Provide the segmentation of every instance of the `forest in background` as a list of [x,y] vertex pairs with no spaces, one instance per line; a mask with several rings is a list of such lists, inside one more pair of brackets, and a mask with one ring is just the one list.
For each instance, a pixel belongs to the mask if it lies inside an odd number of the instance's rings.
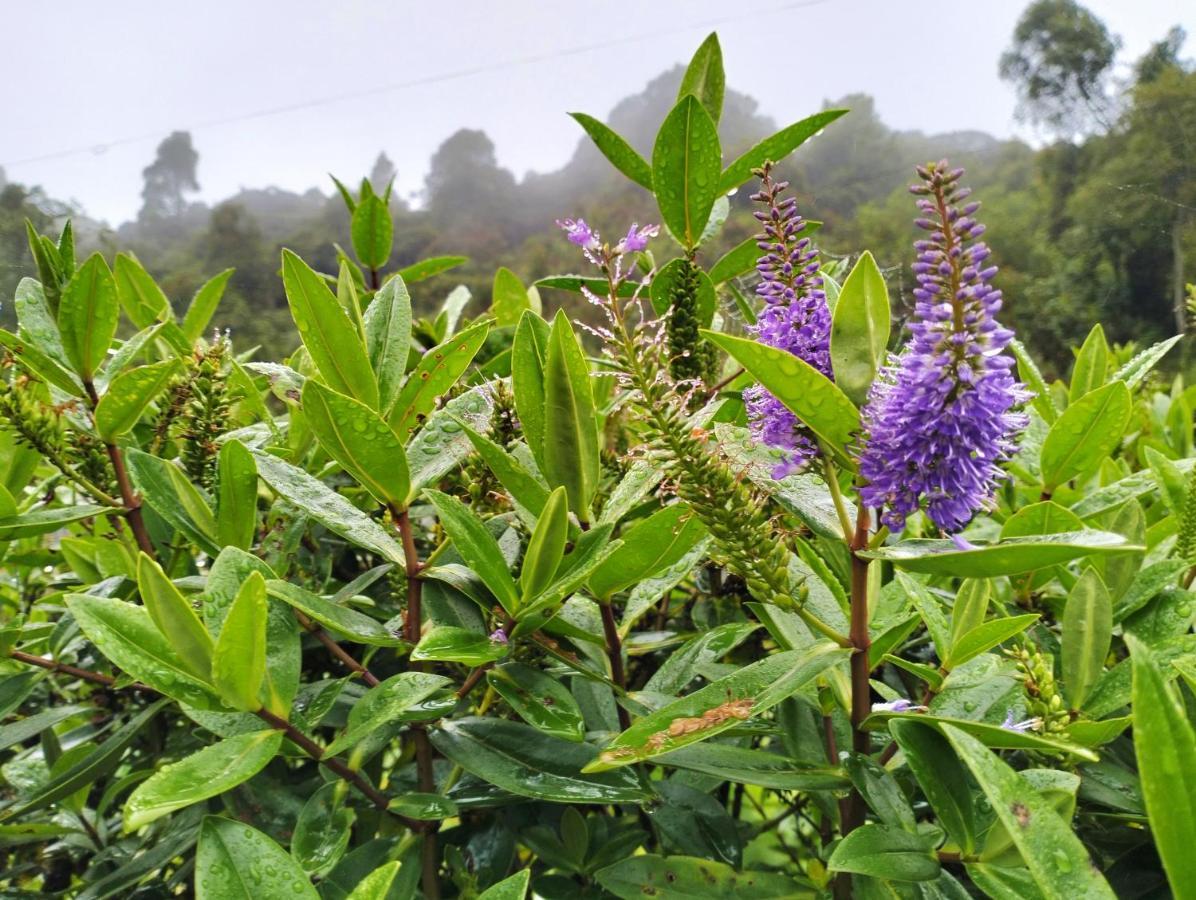
[[[1028,7],[1001,62],[1001,74],[1020,97],[1019,113],[1051,139],[1041,148],[971,130],[932,135],[892,129],[882,121],[866,93],[828,100],[823,107],[851,110],[779,168],[794,187],[803,215],[824,223],[816,240],[831,259],[851,248],[870,248],[888,277],[897,311],[910,308],[912,240],[906,189],[916,164],[943,157],[967,167],[988,226],[1010,323],[1054,372],[1065,369],[1089,322],[1102,319],[1111,342],[1147,344],[1186,328],[1185,287],[1196,267],[1196,67],[1183,57],[1185,33],[1176,26],[1137,61],[1120,60],[1118,39],[1076,3],[1047,0]],[[337,269],[336,246],[350,245],[348,214],[330,180],[301,194],[273,187],[246,189],[214,206],[189,200],[202,178],[202,149],[182,130],[164,139],[144,173],[143,205],[137,218],[113,228],[93,221],[41,189],[0,178],[0,297],[9,298],[21,276],[37,275],[26,242],[25,220],[46,231],[72,214],[81,250],[131,251],[146,265],[181,311],[204,280],[229,267],[234,269],[218,325],[231,331],[238,353],[260,344],[263,357],[280,357],[298,345],[278,274],[279,248],[289,247],[327,273]],[[612,168],[579,130],[578,148],[558,171],[517,176],[498,165],[492,141],[484,132],[462,128],[444,141],[432,158],[418,206],[391,195],[396,240],[391,269],[431,256],[462,255],[468,263],[412,287],[417,314],[432,312],[455,285],[464,283],[474,295],[466,315],[488,308],[494,269],[505,265],[526,282],[575,270],[573,255],[553,225],[554,219],[581,216],[601,229],[654,220],[654,200]],[[678,65],[614,107],[605,121],[649,157],[655,127],[673,104],[682,72]],[[757,102],[729,85],[719,130],[728,160],[782,125],[759,112]],[[718,253],[754,232],[749,189],[735,194]],[[546,312],[562,306],[584,318],[586,302],[576,294],[545,290]],[[368,177],[380,192],[396,174],[383,149]],[[2,304],[0,322],[12,324],[12,303]],[[1130,77],[1113,76],[1120,62],[1132,63]],[[356,173],[333,173],[352,185]],[[793,120],[815,110],[791,110]]]

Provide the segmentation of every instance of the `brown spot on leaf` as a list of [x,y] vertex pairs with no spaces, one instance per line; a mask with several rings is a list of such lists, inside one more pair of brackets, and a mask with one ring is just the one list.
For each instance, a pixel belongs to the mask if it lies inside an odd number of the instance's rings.
[[1024,829],[1029,827],[1031,815],[1029,810],[1022,802],[1018,801],[1011,804],[1011,810],[1017,820],[1019,827]]

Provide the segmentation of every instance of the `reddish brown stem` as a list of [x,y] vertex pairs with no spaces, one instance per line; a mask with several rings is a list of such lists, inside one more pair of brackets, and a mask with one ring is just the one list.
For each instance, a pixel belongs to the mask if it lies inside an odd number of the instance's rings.
[[[124,513],[140,549],[149,556],[154,557],[155,551],[141,514],[141,501],[133,488],[119,447],[113,443],[105,443],[106,450],[113,468],[122,502],[125,508]],[[84,385],[93,413],[99,402],[99,398],[91,379],[86,379]]]
[[296,617],[302,627],[310,633],[337,659],[346,667],[359,675],[364,683],[371,687],[377,686],[381,682],[368,669],[340,646],[330,635],[303,613],[295,610]]
[[[854,534],[850,543],[851,559],[851,618],[849,635],[852,648],[850,667],[851,681],[851,717],[853,750],[860,754],[869,754],[871,745],[870,737],[862,726],[871,711],[870,664],[869,658],[870,640],[868,625],[868,560],[860,554],[867,548],[869,540],[870,518],[866,507],[860,504]],[[854,790],[848,798],[847,815],[842,825],[842,831],[845,836],[864,822],[864,799]]]
[[479,666],[472,670],[461,687],[457,692],[458,699],[464,699],[482,679],[486,672],[492,664],[487,664]]
[[[607,648],[611,669],[612,679],[619,688],[625,691],[626,687],[626,678],[622,658],[622,647],[614,614],[613,608],[609,602],[599,604],[600,608]],[[630,716],[621,704],[617,704],[617,710],[618,718],[621,729],[625,730],[630,727]]]

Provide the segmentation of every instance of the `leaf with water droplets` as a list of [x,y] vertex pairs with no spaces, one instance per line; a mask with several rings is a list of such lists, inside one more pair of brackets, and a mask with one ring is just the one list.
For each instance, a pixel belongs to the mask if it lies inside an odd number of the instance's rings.
[[696,246],[712,210],[717,193],[721,167],[721,152],[716,126],[709,113],[695,96],[687,94],[679,100],[662,124],[656,139],[652,156],[652,183],[663,221],[678,241],[688,248]]
[[929,539],[912,539],[860,553],[868,558],[886,560],[901,568],[915,572],[963,577],[993,577],[1018,574],[1088,556],[1140,552],[1144,548],[1129,543],[1122,535],[1104,531],[1086,530],[1003,540],[998,543],[962,549],[951,540]]
[[402,441],[408,441],[435,406],[438,398],[452,387],[466,370],[484,341],[490,326],[487,321],[470,327],[441,344],[427,351],[407,379],[396,399],[388,420],[392,428]]
[[336,783],[326,783],[308,798],[299,814],[291,842],[292,855],[308,873],[324,875],[340,860],[348,846],[356,813],[344,803],[344,790]]
[[645,897],[656,897],[662,900],[698,900],[702,898],[718,898],[722,900],[798,900],[812,896],[810,889],[789,876],[776,873],[748,870],[738,870],[727,864],[703,858],[675,855],[665,856],[646,854],[629,857],[597,871],[594,876],[601,886],[621,900],[641,900]]
[[1044,441],[1040,456],[1044,488],[1049,492],[1065,482],[1093,471],[1119,445],[1132,414],[1132,398],[1124,382],[1115,381],[1087,394],[1069,406],[1052,426]]
[[195,868],[195,890],[197,900],[319,900],[319,895],[292,857],[268,836],[246,824],[221,817],[209,816],[202,822]]
[[523,720],[533,727],[547,734],[573,742],[583,741],[585,734],[585,725],[582,713],[576,701],[563,683],[539,670],[514,661],[492,669],[487,674],[487,681]]

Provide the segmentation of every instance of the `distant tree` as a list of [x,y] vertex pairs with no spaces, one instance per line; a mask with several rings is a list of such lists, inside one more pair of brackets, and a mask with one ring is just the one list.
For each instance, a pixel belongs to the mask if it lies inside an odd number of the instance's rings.
[[139,214],[141,221],[176,217],[186,208],[185,193],[198,191],[197,170],[199,155],[193,147],[190,133],[185,131],[174,131],[158,145],[155,161],[143,170],[144,186],[142,191],[143,205]]
[[384,151],[379,153],[374,163],[369,176],[369,180],[375,191],[382,194],[397,176],[396,166]]
[[999,60],[1000,77],[1014,84],[1019,96],[1018,117],[1033,122],[1066,139],[1107,123],[1110,106],[1108,79],[1120,39],[1110,33],[1102,21],[1074,0],[1037,0],[1025,10],[1014,31],[1012,44]]
[[1179,52],[1186,39],[1186,32],[1181,26],[1173,26],[1163,39],[1153,44],[1149,50],[1140,58],[1135,67],[1136,83],[1143,84],[1153,82],[1169,69],[1182,68]]

